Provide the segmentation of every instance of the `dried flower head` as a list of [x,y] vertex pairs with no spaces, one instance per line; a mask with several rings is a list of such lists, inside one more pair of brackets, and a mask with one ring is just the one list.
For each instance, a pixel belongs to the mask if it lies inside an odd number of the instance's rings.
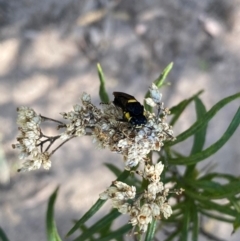
[[20,132],[17,138],[18,144],[13,144],[13,148],[16,148],[20,150],[19,158],[22,159],[28,158],[23,164],[22,168],[19,169],[19,171],[28,171],[38,169],[43,165],[44,169],[49,169],[51,166],[51,161],[49,160],[49,156],[48,152],[42,152],[39,148],[41,136],[41,132],[40,125],[42,121],[41,116],[36,114],[36,113],[33,109],[26,107],[21,107],[17,109],[18,115],[17,123],[19,127]]
[[[161,108],[162,114],[161,118],[153,113],[147,111],[143,112],[147,120],[146,124],[140,127],[136,128],[127,122],[120,121],[123,116],[123,110],[112,103],[108,104],[103,104],[101,110],[91,103],[90,95],[83,93],[82,98],[82,105],[75,105],[72,111],[60,113],[67,122],[66,124],[58,121],[60,128],[65,128],[65,130],[60,136],[50,137],[43,135],[40,126],[42,120],[53,120],[48,118],[37,115],[34,110],[26,107],[20,107],[18,110],[18,118],[17,123],[19,126],[20,134],[17,139],[19,143],[13,146],[21,150],[20,157],[25,158],[31,156],[30,161],[35,160],[39,160],[40,165],[32,164],[34,168],[28,168],[28,170],[36,169],[46,162],[44,158],[39,158],[41,153],[46,152],[44,156],[50,157],[55,150],[49,154],[47,152],[53,142],[59,138],[65,142],[74,137],[86,135],[91,135],[98,148],[107,148],[111,151],[122,155],[125,163],[125,168],[129,170],[147,159],[147,155],[151,150],[159,151],[163,145],[164,141],[172,139],[172,129],[165,120],[169,111],[160,105],[161,95],[157,87],[153,84],[150,90],[151,100]],[[50,144],[43,152],[43,145],[49,140]],[[32,166],[28,159],[26,166]],[[50,167],[50,164],[43,167]],[[48,140],[43,140],[44,136]]]
[[[62,113],[63,117],[69,122],[66,126],[66,130],[61,135],[61,139],[65,140],[73,136],[80,136],[89,134],[93,137],[93,141],[97,146],[99,148],[107,148],[111,151],[123,155],[125,163],[125,168],[128,169],[138,165],[138,163],[144,161],[148,153],[153,150],[159,151],[163,145],[164,141],[172,139],[172,135],[173,133],[170,126],[165,122],[167,111],[163,112],[163,117],[160,118],[149,112],[145,112],[148,121],[147,124],[139,128],[135,128],[127,122],[121,122],[123,111],[112,103],[108,104],[103,104],[101,109],[98,108],[91,103],[90,96],[84,93],[82,97],[82,106],[76,105],[73,111]],[[153,101],[160,101],[160,93],[157,99],[157,90],[154,89],[155,92]]]
[[[159,151],[163,145],[164,141],[174,139],[172,130],[166,121],[166,117],[169,113],[169,110],[164,108],[161,99],[162,96],[155,84],[149,89],[151,98],[146,99],[147,104],[153,107],[157,105],[157,115],[146,111],[144,113],[147,119],[147,124],[139,128],[131,128],[128,123],[118,123],[118,128],[115,121],[108,121],[112,124],[105,124],[108,126],[107,130],[111,135],[107,134],[104,130],[97,127],[97,133],[95,133],[95,142],[100,142],[99,146],[106,147],[115,152],[123,155],[126,169],[136,166],[141,162],[143,165],[143,170],[139,170],[139,166],[136,172],[144,178],[148,184],[143,193],[139,194],[136,193],[136,189],[132,186],[118,182],[123,187],[132,191],[134,189],[134,195],[130,195],[130,197],[119,192],[115,183],[99,196],[102,199],[111,199],[113,208],[117,208],[119,212],[130,215],[129,223],[131,223],[133,227],[138,227],[141,233],[147,230],[148,224],[152,222],[153,219],[158,220],[162,218],[162,217],[167,218],[171,216],[172,212],[171,206],[167,203],[167,198],[169,191],[159,179],[164,168],[164,166],[161,162],[154,164],[147,163],[147,154],[153,150]],[[108,108],[115,108],[110,104]],[[160,118],[160,112],[162,113]],[[113,136],[115,137],[113,142]]]
[[153,83],[152,82],[152,86],[149,88],[150,96],[152,98],[147,98],[145,99],[147,104],[153,107],[155,107],[157,105],[161,104],[161,101],[162,95],[159,90],[157,86]]
[[[130,186],[125,183],[117,181],[113,182],[113,186],[107,188],[107,190],[100,194],[100,199],[107,200],[105,199],[110,199],[112,203],[112,207],[118,209],[118,211],[124,214],[128,214],[130,218],[128,223],[131,223],[133,227],[138,227],[141,233],[147,232],[146,231],[149,223],[151,223],[153,219],[159,220],[163,217],[167,219],[167,218],[171,216],[172,212],[171,206],[167,203],[167,198],[169,191],[163,184],[160,180],[160,176],[164,167],[161,162],[155,165],[151,165],[147,164],[144,168],[144,170],[137,172],[144,178],[142,179],[148,180],[149,183],[146,188],[142,194],[137,194],[136,187]],[[152,176],[159,176],[156,178],[148,178]]]

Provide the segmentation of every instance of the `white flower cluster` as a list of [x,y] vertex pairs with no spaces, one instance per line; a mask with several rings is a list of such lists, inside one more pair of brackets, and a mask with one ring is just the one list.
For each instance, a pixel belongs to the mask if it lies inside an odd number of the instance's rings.
[[112,201],[113,207],[116,208],[120,207],[124,213],[124,205],[126,200],[132,199],[135,198],[136,193],[136,189],[134,186],[130,186],[122,182],[118,181],[114,181],[113,184],[113,186],[109,187],[107,190],[100,194],[100,198],[104,200],[105,199],[111,199]]
[[65,120],[66,118],[69,122],[70,123],[66,124],[66,128],[65,132],[61,134],[61,139],[65,140],[73,136],[81,136],[86,135],[87,131],[87,127],[91,128],[92,127],[98,122],[99,122],[102,114],[101,115],[101,110],[100,110],[91,103],[91,99],[89,94],[83,93],[82,98],[82,102],[83,106],[81,106],[77,104],[73,107],[74,109],[75,110],[65,113],[66,112],[62,113],[61,114]]
[[49,160],[49,156],[48,152],[41,152],[40,147],[41,132],[40,125],[42,121],[41,116],[36,114],[34,110],[30,108],[26,107],[21,107],[17,109],[18,114],[17,125],[18,123],[20,133],[17,138],[18,144],[13,144],[13,148],[16,148],[20,150],[19,159],[24,159],[28,158],[23,164],[22,168],[19,169],[19,171],[28,171],[38,169],[43,165],[44,169],[49,169],[51,166],[51,161]]
[[141,232],[146,232],[149,223],[151,223],[153,219],[158,220],[162,217],[167,218],[171,216],[172,212],[171,206],[167,203],[168,189],[165,189],[163,184],[160,180],[160,176],[163,170],[164,165],[160,162],[155,165],[151,165],[147,164],[144,168],[143,172],[139,172],[144,179],[148,180],[149,184],[143,194],[136,198],[136,187],[128,185],[122,182],[117,181],[113,182],[113,186],[109,187],[107,190],[100,194],[100,199],[111,199],[113,208],[117,208],[119,212],[125,214],[129,214],[130,218],[129,222],[134,226],[138,226]]
[[160,105],[161,103],[162,94],[160,92],[157,86],[153,83],[152,82],[152,86],[149,89],[150,94],[151,98],[147,98],[145,99],[147,104],[153,107],[157,106],[155,105]]
[[[48,151],[54,141],[59,138],[66,142],[74,137],[86,135],[91,135],[98,148],[107,148],[111,151],[122,155],[125,163],[125,168],[128,170],[147,160],[147,154],[151,151],[159,151],[163,145],[164,141],[173,139],[173,133],[171,128],[166,121],[166,117],[169,113],[168,108],[164,109],[161,100],[161,94],[156,85],[152,84],[152,87],[149,89],[151,98],[145,100],[154,107],[155,104],[158,108],[157,116],[153,113],[147,111],[143,112],[148,122],[145,125],[136,127],[127,122],[122,121],[124,115],[123,110],[112,103],[103,105],[101,110],[91,103],[90,95],[83,93],[82,98],[82,105],[75,105],[73,111],[61,113],[64,119],[69,123],[66,124],[46,117],[42,118],[60,123],[59,128],[65,128],[64,132],[59,136],[53,138],[42,135],[49,140],[40,141],[41,130],[39,126],[41,123],[41,116],[36,114],[32,109],[25,107],[18,108],[18,123],[21,133],[18,139],[19,144],[14,145],[21,150],[21,155],[25,156],[31,156],[31,160],[24,164],[23,170],[30,170],[38,168],[43,164],[44,168],[48,169],[51,165],[49,158],[55,150],[48,154]],[[50,143],[45,152],[42,147],[48,141]],[[160,110],[162,112],[161,119],[159,116]]]
[[70,122],[66,126],[66,131],[60,136],[64,140],[69,138],[72,136],[79,136],[86,135],[88,130],[93,139],[93,142],[96,143],[99,148],[107,148],[116,153],[123,155],[126,169],[130,169],[135,166],[137,166],[139,162],[146,160],[147,155],[151,150],[159,151],[163,145],[163,142],[167,140],[171,140],[173,133],[170,126],[165,121],[168,111],[161,106],[160,106],[161,94],[156,86],[153,84],[150,89],[150,93],[152,98],[148,98],[148,103],[152,102],[155,103],[162,108],[162,118],[156,117],[155,114],[145,111],[144,115],[147,117],[147,124],[139,128],[135,128],[128,123],[119,121],[123,118],[123,110],[112,103],[108,104],[104,104],[102,110],[99,109],[91,103],[90,96],[85,93],[82,96],[82,106],[76,105],[74,106],[74,110],[66,113],[60,113]]

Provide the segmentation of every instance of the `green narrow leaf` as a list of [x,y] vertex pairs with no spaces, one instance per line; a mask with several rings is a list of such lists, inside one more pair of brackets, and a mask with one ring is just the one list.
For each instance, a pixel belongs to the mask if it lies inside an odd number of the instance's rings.
[[58,233],[55,222],[54,217],[54,206],[57,195],[59,188],[58,186],[56,189],[50,197],[49,199],[47,211],[46,220],[47,236],[47,240],[50,241],[61,241],[61,239]]
[[[203,195],[207,195],[211,199],[215,199],[230,198],[238,194],[239,194],[240,186],[240,181],[232,182],[228,184],[223,185],[216,183],[214,184],[217,184],[210,187],[209,186],[210,185],[214,182],[212,182],[206,181],[209,183],[205,185],[202,182],[202,185],[201,185],[204,189]],[[208,190],[206,186],[208,186],[209,188]]]
[[202,201],[209,200],[209,197],[206,197],[202,195],[202,194],[195,191],[188,189],[190,188],[186,189],[183,185],[184,192],[185,194],[193,199],[197,200],[198,201]]
[[226,204],[228,205],[224,205],[218,204],[215,202],[209,200],[211,199],[207,196],[203,195],[203,194],[196,191],[192,191],[189,189],[185,189],[185,191],[184,191],[186,195],[197,201],[199,201],[199,205],[198,208],[202,208],[203,209],[216,211],[220,213],[221,215],[226,214],[230,216],[235,217],[240,214],[238,214],[233,208],[232,205]]
[[163,85],[166,78],[169,73],[173,67],[173,62],[172,62],[166,66],[163,71],[158,78],[154,81],[155,85],[159,88]]
[[190,201],[186,201],[186,206],[184,208],[184,212],[183,219],[181,224],[182,224],[180,236],[180,240],[188,240],[188,234],[190,230],[190,226],[189,228],[190,222],[190,215],[189,204],[188,206],[189,202]]
[[190,216],[191,214],[192,231],[192,239],[190,240],[194,241],[197,241],[199,236],[199,224],[198,213],[196,205],[192,201],[191,207],[191,211]]
[[130,171],[125,170],[118,176],[117,181],[123,181],[130,175]]
[[105,78],[100,64],[98,62],[97,67],[98,73],[100,81],[99,93],[101,101],[104,103],[109,103],[109,98],[107,92],[105,88]]
[[236,211],[237,210],[233,210],[232,207],[228,207],[228,205],[225,205],[219,204],[215,202],[210,201],[206,199],[207,200],[201,200],[201,202],[199,202],[199,208],[200,208],[205,211],[210,210],[211,210],[215,212],[219,212],[222,217],[225,214],[235,218],[239,215]]
[[234,221],[234,219],[225,218],[221,213],[218,215],[211,213],[213,212],[208,212],[205,210],[200,208],[198,209],[200,213],[204,215],[213,219],[214,219],[225,222],[229,223],[233,223]]
[[111,223],[118,217],[122,214],[117,211],[119,210],[114,209],[108,214],[96,223],[90,227],[89,226],[88,230],[83,233],[75,239],[73,240],[76,241],[83,241],[91,237],[96,233],[98,233],[109,224]]
[[235,219],[233,223],[233,229],[232,234],[234,234],[240,227],[240,203],[239,198],[236,200],[231,200],[232,203],[235,209],[238,214]]
[[0,226],[0,240],[3,241],[9,241],[9,240],[6,235],[2,228]]
[[236,219],[233,224],[233,229],[232,234],[234,234],[240,227],[240,215],[236,217]]
[[[173,62],[169,63],[171,64],[168,64],[158,78],[154,81],[155,85],[159,88],[162,87],[167,76],[171,70],[173,66]],[[144,103],[144,108],[148,111],[152,112],[152,107],[151,107],[145,103],[147,102],[145,100]],[[150,96],[150,92],[148,91],[145,96],[145,98],[148,98]]]
[[224,179],[225,179],[230,182],[234,181],[238,181],[240,179],[229,174],[215,173],[209,173],[199,178],[198,181],[203,181],[201,180],[210,181],[215,178]]
[[98,239],[98,241],[110,241],[120,238],[118,237],[126,236],[124,235],[132,229],[132,225],[131,224],[127,224],[115,231],[112,231],[108,236],[104,237]]
[[[88,230],[87,224],[86,226],[85,224],[83,225],[80,227],[79,227],[82,232],[84,232]],[[74,220],[74,223],[76,223],[76,220]]]
[[[195,133],[194,138],[192,149],[190,153],[192,155],[201,151],[202,151],[205,141],[206,134],[207,130],[207,125],[205,125],[205,126]],[[194,98],[196,113],[197,120],[203,117],[206,113],[206,109],[204,105],[200,99],[198,98],[200,97],[195,97],[197,98]],[[184,176],[187,177],[193,176],[194,178],[198,176],[196,175],[198,174],[196,168],[195,170],[196,164],[191,165],[187,166]]]
[[98,231],[100,232],[98,232],[100,236],[99,237],[99,238],[104,237],[105,237],[107,233],[108,235],[111,231],[112,222],[109,222],[108,224],[103,227],[103,228]]
[[235,200],[231,199],[231,202],[234,207],[239,214],[240,212],[240,202],[239,198],[236,197],[237,200]]
[[173,116],[169,124],[172,126],[174,125],[179,118],[182,113],[189,104],[197,97],[204,92],[202,91],[204,90],[202,90],[198,92],[190,98],[182,101],[177,105],[171,108],[170,111],[171,115],[173,115]]
[[145,241],[150,241],[154,240],[156,230],[156,226],[157,222],[156,220],[152,220],[152,221],[148,226],[147,233],[146,231]]
[[82,225],[96,213],[103,205],[106,201],[107,200],[104,200],[98,199],[96,203],[86,212],[80,220],[78,220],[71,230],[68,232],[66,236],[68,236],[72,234],[77,230],[79,229],[81,225]]
[[115,176],[119,176],[122,172],[119,168],[114,165],[109,163],[105,163],[104,165],[111,171],[113,171],[111,172],[115,174]]
[[[205,125],[205,126],[195,133],[194,137],[194,141],[191,152],[191,155],[199,152],[202,151],[205,141],[206,133],[207,129],[207,125]],[[193,100],[195,101],[196,110],[197,120],[203,117],[206,113],[206,109],[202,101],[197,97]]]
[[199,153],[197,153],[191,156],[184,158],[177,158],[169,159],[169,161],[171,164],[180,165],[189,165],[194,164],[203,160],[207,158],[217,152],[230,138],[238,127],[240,123],[239,124],[240,116],[240,108],[239,108],[233,119],[231,123],[223,135],[219,140],[203,151]]
[[215,212],[219,212],[221,215],[225,214],[231,217],[237,217],[239,215],[231,204],[232,203],[223,204],[219,204],[211,200],[201,200],[203,201],[199,202],[199,207],[204,208],[205,208],[205,211],[208,210],[214,211],[214,214],[218,214]]
[[[98,199],[96,203],[84,214],[82,218],[78,220],[71,230],[68,232],[66,236],[68,236],[72,234],[77,230],[78,230],[81,225],[82,225],[96,213],[103,205],[107,200],[104,200]],[[130,174],[130,172],[126,170],[122,172],[117,179],[119,181],[124,181]]]
[[171,146],[183,141],[195,133],[204,126],[207,125],[210,120],[214,117],[217,112],[227,104],[236,99],[240,97],[240,93],[238,93],[231,96],[227,97],[220,101],[216,104],[208,111],[204,117],[197,121],[187,130],[182,133],[178,136],[177,137],[175,141],[168,142],[168,145]]

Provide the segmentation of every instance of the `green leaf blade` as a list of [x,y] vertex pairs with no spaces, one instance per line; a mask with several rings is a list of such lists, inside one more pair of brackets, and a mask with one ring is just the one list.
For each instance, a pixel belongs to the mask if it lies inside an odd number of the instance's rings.
[[220,101],[216,104],[208,111],[204,117],[197,121],[187,130],[182,133],[178,136],[177,136],[176,140],[168,143],[169,146],[172,146],[178,143],[183,141],[195,133],[200,129],[207,125],[210,120],[214,117],[216,113],[226,105],[232,101],[240,97],[240,93],[237,93],[233,95],[228,97],[227,97]]
[[[192,148],[190,154],[191,155],[195,154],[201,151],[202,151],[205,141],[207,130],[207,125],[206,125],[194,134],[194,139]],[[199,97],[197,96],[194,98],[196,113],[197,120],[203,117],[206,113],[206,109],[203,103]],[[191,165],[187,166],[185,173],[185,177],[189,177],[191,176],[194,177],[192,178],[197,177],[198,172],[195,167],[196,167],[196,164]]]
[[166,66],[163,71],[158,78],[154,81],[155,85],[159,88],[163,86],[165,80],[168,75],[173,67],[173,62],[172,62]]
[[188,240],[188,236],[190,228],[189,225],[190,227],[190,219],[191,219],[189,207],[189,201],[185,202],[187,203],[186,207],[184,207],[184,213],[182,222],[182,226],[180,236],[180,240]]
[[0,225],[0,240],[3,241],[9,241],[8,237],[7,236],[1,227]]
[[236,218],[239,214],[237,212],[227,205],[222,205],[215,202],[211,201],[208,199],[204,200],[200,200],[202,201],[199,203],[199,208],[205,210],[205,211],[210,210],[215,212],[219,212],[222,217],[225,214],[229,216],[229,217],[233,217]]
[[132,225],[130,224],[128,224],[123,226],[117,230],[113,231],[108,235],[105,237],[99,238],[98,241],[111,241],[113,240],[121,237],[132,229]]
[[105,86],[105,79],[103,71],[101,66],[98,62],[97,67],[98,73],[100,82],[99,93],[100,98],[103,103],[109,103],[109,99]]
[[107,200],[104,200],[98,199],[94,205],[84,214],[82,218],[77,221],[73,227],[67,234],[66,236],[69,236],[79,229],[80,227],[81,226],[97,212],[103,205],[106,201]]
[[154,240],[155,235],[156,231],[157,220],[156,222],[156,220],[152,220],[152,221],[148,226],[147,233],[146,231],[145,241],[150,241]]
[[109,163],[105,163],[104,165],[116,176],[120,176],[121,174],[121,170],[114,165]]
[[[159,76],[154,82],[154,83],[158,88],[162,87],[167,76],[171,70],[173,66],[173,62],[171,62],[171,63],[167,65]],[[152,107],[151,107],[145,103],[147,102],[145,100],[144,103],[144,107],[147,111],[152,112]],[[150,96],[150,92],[148,91],[145,96],[145,98],[148,98]]]
[[[207,125],[204,126],[195,133],[194,137],[194,141],[191,152],[191,155],[199,152],[202,151],[205,141],[207,129]],[[196,110],[197,120],[203,117],[206,113],[206,109],[203,103],[200,98],[196,97],[194,100],[196,108]]]
[[239,108],[234,117],[232,121],[227,129],[220,139],[210,146],[203,151],[199,153],[197,153],[191,156],[184,158],[177,158],[169,159],[169,163],[179,165],[191,165],[201,161],[207,158],[217,152],[230,138],[234,133],[238,127],[240,123],[240,108]]
[[49,199],[47,211],[46,220],[47,236],[47,240],[50,241],[61,241],[61,239],[58,233],[55,222],[54,217],[54,206],[57,196],[57,192],[58,194],[59,187],[56,188],[56,189],[50,197]]
[[114,209],[108,214],[93,225],[89,228],[83,233],[78,237],[73,241],[83,241],[93,236],[93,234],[98,233],[104,228],[108,225],[112,223],[115,219],[121,215],[122,214],[117,211],[119,210]]
[[191,216],[192,230],[192,239],[190,240],[194,241],[197,241],[199,236],[199,223],[198,214],[197,207],[192,204],[191,212]]
[[188,99],[186,99],[182,101],[178,104],[175,106],[171,108],[170,107],[170,112],[173,116],[170,122],[170,125],[173,126],[179,118],[187,106],[197,97],[204,92],[202,91],[204,90],[202,90],[198,92],[190,98]]
[[238,181],[231,182],[227,184],[223,185],[215,182],[213,181],[195,181],[197,182],[192,181],[190,185],[194,188],[197,188],[203,190],[202,195],[207,197],[212,200],[215,199],[221,199],[226,198],[230,199],[230,198],[235,196],[235,195],[239,194],[240,186],[240,180],[236,180]]

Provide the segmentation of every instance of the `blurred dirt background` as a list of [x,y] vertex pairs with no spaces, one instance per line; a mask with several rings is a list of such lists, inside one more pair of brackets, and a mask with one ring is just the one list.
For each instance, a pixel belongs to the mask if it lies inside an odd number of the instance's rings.
[[[89,137],[80,138],[68,143],[51,158],[53,165],[50,171],[41,170],[28,173],[16,173],[21,161],[17,160],[18,152],[11,149],[11,144],[16,142],[17,131],[16,120],[16,108],[21,105],[30,106],[43,115],[61,120],[60,112],[71,110],[72,106],[78,102],[82,92],[85,91],[92,96],[92,100],[96,105],[100,103],[98,94],[99,82],[96,69],[97,62],[101,63],[107,82],[107,89],[111,99],[113,90],[128,92],[141,101],[147,89],[167,64],[174,61],[174,67],[168,78],[172,85],[163,89],[163,99],[166,106],[170,107],[191,96],[202,89],[206,90],[201,96],[208,110],[218,101],[240,90],[240,0],[150,0],[131,1],[123,0],[84,0],[0,0],[0,133],[1,137],[0,152],[0,225],[12,241],[45,240],[45,212],[48,198],[58,184],[61,186],[56,205],[55,217],[62,238],[72,225],[72,219],[78,219],[97,199],[99,194],[110,184],[114,177],[102,163],[113,162],[123,169],[123,164],[120,157],[105,150],[96,150]],[[211,162],[216,164],[215,170],[240,175],[240,151],[239,146],[240,140],[239,129],[226,145],[217,153],[203,163]],[[206,147],[213,143],[224,133],[239,105],[239,99],[226,106],[210,123]],[[218,237],[230,241],[240,240],[240,231],[231,237],[232,228],[225,224],[206,221],[202,224],[206,230],[215,232]],[[193,104],[186,112],[174,129],[176,135],[183,131],[196,120]],[[189,140],[182,144],[181,149],[182,154],[189,154]],[[105,211],[101,211],[96,217],[100,219]],[[105,210],[109,210],[110,206],[107,202]],[[126,240],[133,240],[129,236]]]

